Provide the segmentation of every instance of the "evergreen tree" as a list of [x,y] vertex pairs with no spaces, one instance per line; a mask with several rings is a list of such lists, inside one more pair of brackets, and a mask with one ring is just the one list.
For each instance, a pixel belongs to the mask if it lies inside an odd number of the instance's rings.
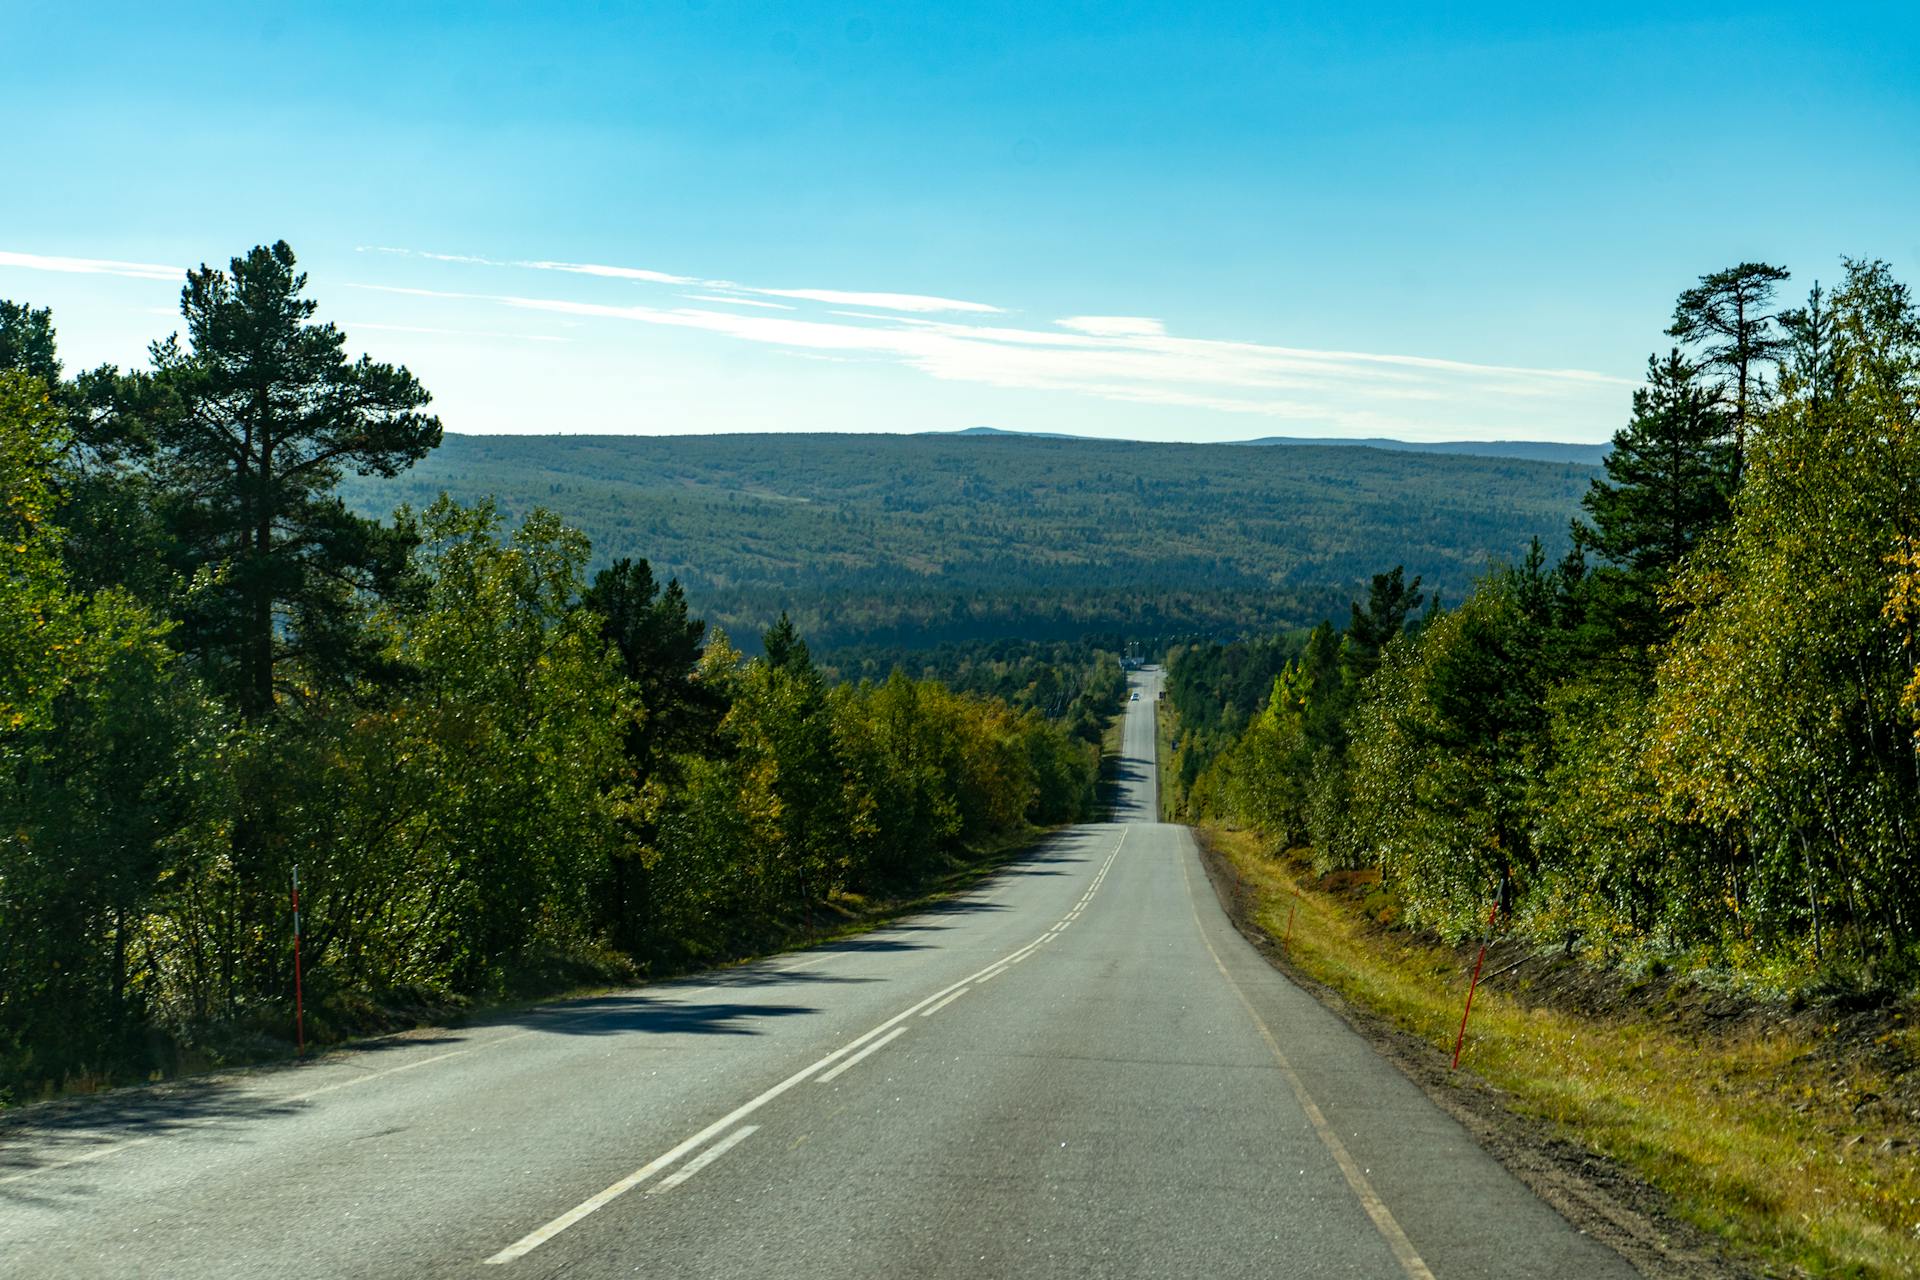
[[629,756],[645,775],[672,753],[698,749],[711,737],[726,709],[713,690],[696,679],[702,653],[706,622],[689,616],[685,594],[676,578],[660,590],[647,560],[621,559],[596,574],[590,587],[582,596],[581,605],[599,616],[602,634],[618,651],[626,677],[639,691],[643,715],[630,736]]
[[1774,330],[1774,317],[1766,313],[1776,285],[1790,278],[1788,270],[1763,263],[1748,262],[1701,277],[1699,284],[1679,295],[1668,334],[1698,348],[1702,366],[1722,373],[1732,383],[1733,459],[1736,476],[1744,457],[1748,427],[1765,393],[1761,366],[1779,359],[1784,343]]
[[55,335],[49,309],[37,309],[0,298],[0,372],[15,371],[37,378],[51,388],[59,385],[61,378],[61,366],[56,353]]
[[1604,463],[1606,479],[1595,479],[1581,502],[1590,522],[1575,522],[1576,543],[1647,579],[1663,579],[1704,534],[1727,517],[1733,458],[1710,394],[1699,385],[1696,370],[1675,349],[1664,359],[1649,357],[1647,385],[1634,393],[1632,420],[1613,436],[1612,449]]
[[706,623],[688,616],[686,597],[676,579],[661,593],[647,561],[622,558],[599,572],[580,600],[584,610],[597,617],[600,634],[613,648],[629,687],[638,697],[638,709],[628,720],[623,746],[625,783],[631,800],[621,816],[624,839],[612,859],[603,902],[603,923],[616,943],[634,954],[644,950],[655,911],[656,883],[649,866],[661,838],[660,817],[666,791],[685,783],[685,761],[690,754],[710,755],[728,702],[716,682],[699,679]]
[[439,420],[422,412],[429,395],[406,368],[345,356],[345,336],[334,325],[311,322],[316,308],[290,248],[283,241],[232,260],[229,272],[206,266],[190,272],[180,300],[188,342],[174,335],[152,347],[151,396],[131,414],[150,428],[184,575],[207,572],[184,611],[182,637],[208,676],[251,719],[272,709],[282,661],[295,657],[310,678],[346,675],[369,660],[369,647],[352,621],[355,594],[389,590],[404,571],[408,543],[399,533],[350,512],[332,492],[346,472],[391,477],[423,456],[442,438]]
[[762,639],[768,665],[773,668],[803,673],[812,672],[812,662],[809,650],[787,613],[783,610],[778,620],[763,633]]
[[1397,565],[1390,572],[1373,574],[1366,609],[1356,602],[1351,605],[1351,620],[1346,634],[1348,649],[1347,662],[1356,679],[1362,680],[1377,668],[1381,652],[1390,641],[1407,630],[1409,622],[1425,599],[1418,574],[1409,584],[1404,577],[1404,566]]
[[1839,366],[1836,357],[1836,334],[1832,307],[1817,280],[1811,289],[1807,306],[1780,312],[1779,322],[1786,335],[1783,363],[1792,371],[1812,411],[1817,413],[1838,395]]

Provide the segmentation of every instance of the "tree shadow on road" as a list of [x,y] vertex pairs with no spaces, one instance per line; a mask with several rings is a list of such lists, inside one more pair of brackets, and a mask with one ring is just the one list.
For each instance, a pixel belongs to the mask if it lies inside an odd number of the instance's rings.
[[189,1132],[219,1137],[261,1120],[296,1115],[302,1108],[298,1102],[266,1097],[234,1088],[231,1081],[212,1079],[124,1091],[31,1108],[0,1119],[0,1204],[56,1205],[93,1194],[95,1188],[67,1183],[54,1190],[32,1179],[34,1173],[70,1166],[84,1166],[127,1143],[141,1143]]
[[753,1022],[816,1014],[822,1011],[812,1006],[755,1004],[735,1002],[685,1002],[635,994],[594,997],[571,1002],[563,1008],[535,1011],[518,1021],[530,1029],[561,1035],[611,1035],[628,1034],[748,1036],[762,1034]]

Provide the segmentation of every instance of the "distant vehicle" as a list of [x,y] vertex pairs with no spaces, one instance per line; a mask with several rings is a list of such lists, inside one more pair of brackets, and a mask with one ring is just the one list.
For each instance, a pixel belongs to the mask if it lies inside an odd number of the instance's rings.
[[1130,701],[1139,701],[1139,694],[1135,692],[1130,695]]

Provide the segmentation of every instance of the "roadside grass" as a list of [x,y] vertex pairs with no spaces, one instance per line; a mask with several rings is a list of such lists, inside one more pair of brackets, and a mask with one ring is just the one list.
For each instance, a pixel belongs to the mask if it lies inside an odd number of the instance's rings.
[[1176,799],[1171,781],[1169,766],[1174,757],[1174,745],[1177,734],[1177,716],[1170,703],[1159,701],[1154,709],[1155,721],[1155,757],[1158,780],[1157,791],[1160,803],[1159,821],[1177,821],[1175,814]]
[[[1483,982],[1475,998],[1461,1065],[1506,1094],[1515,1112],[1546,1121],[1574,1141],[1635,1171],[1670,1198],[1675,1214],[1716,1235],[1765,1274],[1887,1278],[1920,1276],[1920,1133],[1909,1113],[1879,1103],[1904,1088],[1857,1055],[1836,1081],[1830,1060],[1834,1046],[1803,1019],[1746,1020],[1726,1032],[1673,1026],[1658,996],[1634,1016],[1594,1018],[1534,1002],[1499,978]],[[1343,877],[1314,878],[1305,856],[1277,856],[1270,843],[1250,833],[1204,828],[1200,836],[1244,879],[1252,922],[1279,940],[1297,887],[1300,893],[1286,959],[1301,972],[1422,1039],[1444,1054],[1451,1054],[1473,955],[1380,922],[1395,911],[1388,895]],[[1886,1037],[1914,1038],[1914,1028],[1896,1025]]]
[[1118,799],[1117,766],[1123,752],[1126,704],[1123,700],[1110,715],[1102,731],[1098,772],[1096,808],[1099,820],[1110,820]]

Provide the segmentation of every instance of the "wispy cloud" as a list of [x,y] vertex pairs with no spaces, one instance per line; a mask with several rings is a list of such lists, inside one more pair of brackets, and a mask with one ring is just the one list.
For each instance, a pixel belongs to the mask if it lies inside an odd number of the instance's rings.
[[561,297],[453,292],[384,285],[391,292],[487,303],[549,314],[695,330],[818,357],[875,359],[897,363],[938,379],[1008,388],[1054,391],[1111,400],[1316,423],[1366,433],[1418,433],[1425,425],[1419,406],[1473,406],[1498,399],[1545,404],[1635,383],[1630,379],[1579,369],[1531,369],[1408,355],[1294,348],[1252,342],[1175,336],[1160,321],[1139,317],[1069,317],[1049,329],[831,309],[822,316],[772,316],[693,306],[601,303]]
[[526,261],[508,264],[531,269],[678,286],[707,284],[695,278],[640,268],[600,264],[545,261]]
[[412,257],[444,262],[548,271],[681,287],[692,286],[720,296],[703,296],[702,301],[729,301],[739,305],[754,305],[748,298],[778,298],[851,306],[863,306],[901,313],[929,314],[948,313],[999,314],[1003,309],[984,303],[929,295],[884,291],[768,287],[669,273],[653,269],[619,265],[541,260],[504,260],[412,250],[383,246],[360,246],[360,251]]
[[106,275],[149,280],[180,280],[186,275],[185,267],[99,259],[46,255],[0,250],[0,266],[72,274]]
[[998,314],[1003,309],[987,304],[928,295],[819,289],[787,289],[738,286],[743,291],[765,296],[812,301],[847,306],[860,306],[912,313],[969,313]]
[[679,296],[686,300],[787,311],[796,310],[792,305],[751,298],[701,294],[683,294]]
[[1080,316],[1060,319],[1056,323],[1062,328],[1077,332],[1100,337],[1156,336],[1166,333],[1163,322],[1154,318],[1119,316]]
[[350,332],[368,331],[471,338],[501,339],[549,343],[563,343],[569,340],[560,336],[485,330],[479,330],[384,323],[356,320],[344,322],[341,327]]

